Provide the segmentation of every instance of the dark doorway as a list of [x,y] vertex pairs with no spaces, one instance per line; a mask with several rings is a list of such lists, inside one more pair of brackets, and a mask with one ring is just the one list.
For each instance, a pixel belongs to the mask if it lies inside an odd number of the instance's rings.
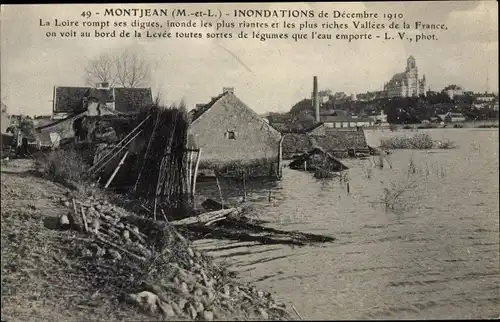
[[83,126],[83,118],[78,118],[80,119],[76,119],[73,123],[73,128],[75,135],[75,137],[77,141],[81,141],[86,139],[86,134],[87,134]]

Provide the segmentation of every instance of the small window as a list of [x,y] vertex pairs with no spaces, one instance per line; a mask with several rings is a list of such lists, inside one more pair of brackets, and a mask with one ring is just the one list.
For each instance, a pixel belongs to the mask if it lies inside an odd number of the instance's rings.
[[225,138],[227,139],[234,140],[236,139],[236,133],[233,131],[227,131],[225,134]]

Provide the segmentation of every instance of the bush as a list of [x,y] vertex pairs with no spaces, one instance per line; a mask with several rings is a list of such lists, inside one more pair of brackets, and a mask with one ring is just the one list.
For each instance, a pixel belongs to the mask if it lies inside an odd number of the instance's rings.
[[457,146],[454,141],[448,140],[443,140],[445,141],[441,141],[435,142],[435,148],[440,149],[452,149],[457,148]]
[[454,123],[453,128],[463,128],[464,126],[464,124],[458,123],[459,124],[455,124]]
[[413,136],[402,136],[392,137],[388,139],[381,141],[380,148],[385,149],[432,149],[434,146],[434,142],[428,133],[421,133]]
[[393,137],[381,141],[380,148],[385,150],[394,149],[434,149],[432,148],[441,149],[452,149],[457,147],[455,143],[450,140],[438,141],[434,141],[429,134],[425,133],[420,133],[413,136],[401,136]]
[[77,151],[72,149],[68,150],[60,150],[52,151],[47,155],[45,155],[37,159],[37,170],[43,177],[56,182],[64,184],[72,184],[81,181],[85,178],[88,167],[83,158]]
[[479,124],[481,125],[477,125],[476,128],[497,128],[500,126],[497,124]]

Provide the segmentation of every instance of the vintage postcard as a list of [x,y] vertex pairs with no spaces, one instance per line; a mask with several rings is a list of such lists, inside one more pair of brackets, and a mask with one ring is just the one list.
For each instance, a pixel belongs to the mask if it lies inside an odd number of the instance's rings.
[[491,1],[356,2],[79,4],[7,4],[1,6],[1,311],[2,321],[44,321],[261,320],[490,319],[500,318],[499,190],[498,1]]

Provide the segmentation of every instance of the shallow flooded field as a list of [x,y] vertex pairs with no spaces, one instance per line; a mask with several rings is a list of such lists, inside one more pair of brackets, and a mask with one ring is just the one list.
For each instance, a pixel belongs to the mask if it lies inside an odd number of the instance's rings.
[[[260,219],[270,220],[269,226],[285,229],[324,234],[337,238],[333,243],[307,247],[273,246],[210,240],[199,241],[198,245],[235,270],[241,272],[242,277],[274,292],[284,300],[293,304],[303,319],[361,319],[498,318],[500,314],[498,129],[442,129],[426,131],[436,140],[451,139],[460,146],[455,150],[396,150],[390,157],[391,168],[387,165],[382,169],[376,166],[379,158],[349,162],[349,194],[345,183],[335,180],[323,181],[313,178],[312,174],[285,168],[283,180],[279,182],[255,182],[247,184],[248,200],[257,207]],[[392,135],[412,135],[416,132],[389,132],[366,131],[368,144],[377,146],[380,139]],[[217,200],[220,194],[215,183],[205,182],[196,190]],[[226,199],[236,200],[243,195],[236,185],[223,185],[222,191]]]

